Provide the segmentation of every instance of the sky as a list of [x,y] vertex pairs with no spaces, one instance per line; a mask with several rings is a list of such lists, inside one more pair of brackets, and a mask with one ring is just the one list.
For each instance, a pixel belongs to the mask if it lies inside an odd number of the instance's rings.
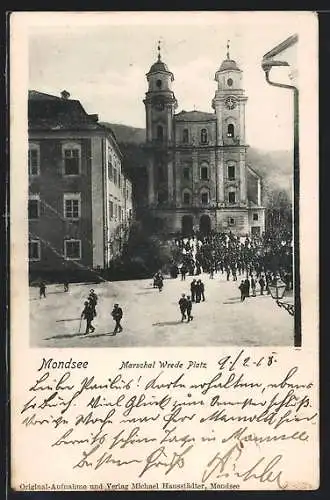
[[243,73],[243,84],[248,100],[246,108],[246,140],[250,146],[266,150],[292,150],[292,92],[267,85],[261,66],[261,61],[264,54],[291,35],[300,31],[310,13],[216,12],[190,12],[119,13],[113,12],[91,13],[23,13],[28,16],[28,88],[56,95],[65,89],[70,92],[71,98],[80,100],[87,112],[99,114],[99,120],[145,128],[145,111],[143,101],[147,87],[146,73],[157,58],[157,43],[160,38],[162,59],[174,74],[173,90],[178,101],[178,111],[195,109],[212,112],[211,104],[216,88],[214,76],[226,54],[226,43],[230,39],[230,57],[236,61]]

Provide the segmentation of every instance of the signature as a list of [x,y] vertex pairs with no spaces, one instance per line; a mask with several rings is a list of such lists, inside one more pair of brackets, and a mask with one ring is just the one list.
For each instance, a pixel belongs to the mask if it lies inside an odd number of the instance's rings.
[[284,455],[277,455],[269,459],[265,457],[262,457],[250,467],[243,471],[238,471],[237,468],[238,463],[243,453],[244,448],[242,442],[239,442],[233,446],[223,455],[219,452],[208,462],[202,476],[202,482],[205,482],[212,476],[218,479],[222,477],[228,477],[231,475],[241,478],[244,482],[252,478],[257,479],[262,483],[268,482],[273,483],[275,482],[280,489],[285,489],[287,485],[282,478],[283,471],[276,468],[281,461]]
[[146,459],[146,464],[143,469],[139,475],[141,477],[149,470],[153,468],[164,467],[166,468],[165,475],[169,474],[175,467],[183,468],[185,464],[184,457],[195,445],[191,445],[186,448],[182,452],[178,454],[174,452],[171,458],[167,455],[165,446],[162,446],[153,451]]

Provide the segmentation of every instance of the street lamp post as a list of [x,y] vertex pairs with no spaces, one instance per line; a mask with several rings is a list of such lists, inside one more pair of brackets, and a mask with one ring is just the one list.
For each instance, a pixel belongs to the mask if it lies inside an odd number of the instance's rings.
[[[301,314],[300,309],[300,280],[299,271],[300,265],[299,242],[299,91],[296,86],[279,83],[270,80],[269,76],[270,72],[273,67],[289,66],[287,61],[274,60],[273,57],[281,51],[274,49],[264,56],[262,63],[262,68],[265,73],[265,77],[268,84],[277,87],[291,90],[293,93],[293,147],[294,183],[294,225],[295,271],[296,269],[294,280],[296,311],[294,306],[288,304],[280,306],[286,308],[290,314],[295,316],[294,344],[296,348],[301,346],[301,329],[300,318]],[[297,42],[297,36],[291,37],[282,44],[282,50],[284,49],[283,44],[288,47]]]
[[291,316],[294,316],[295,310],[294,304],[286,303],[288,302],[283,302],[282,300],[285,294],[286,289],[286,285],[282,280],[280,277],[275,277],[272,281],[269,286],[270,293],[272,298],[276,300],[276,304],[280,307],[285,309]]

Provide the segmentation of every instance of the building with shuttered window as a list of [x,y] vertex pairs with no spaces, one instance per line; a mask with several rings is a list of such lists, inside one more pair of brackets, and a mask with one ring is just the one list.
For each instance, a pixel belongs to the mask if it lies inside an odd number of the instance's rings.
[[84,272],[93,269],[103,269],[108,267],[110,262],[120,251],[132,217],[132,185],[122,169],[122,155],[112,130],[99,124],[97,115],[88,115],[79,101],[70,99],[68,93],[64,91],[60,97],[30,90],[28,106],[28,136],[29,140],[28,155],[29,193],[28,207],[29,229],[29,251],[30,271],[37,276],[44,273],[76,271]]

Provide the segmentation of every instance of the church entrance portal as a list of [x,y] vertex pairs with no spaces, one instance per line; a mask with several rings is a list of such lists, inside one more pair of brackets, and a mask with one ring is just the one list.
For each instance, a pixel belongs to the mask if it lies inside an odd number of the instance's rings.
[[204,235],[209,234],[211,231],[211,221],[209,216],[207,215],[202,215],[200,219],[200,223],[199,228],[200,232]]
[[187,237],[188,236],[190,237],[193,233],[193,220],[192,216],[186,215],[182,217],[182,235]]

